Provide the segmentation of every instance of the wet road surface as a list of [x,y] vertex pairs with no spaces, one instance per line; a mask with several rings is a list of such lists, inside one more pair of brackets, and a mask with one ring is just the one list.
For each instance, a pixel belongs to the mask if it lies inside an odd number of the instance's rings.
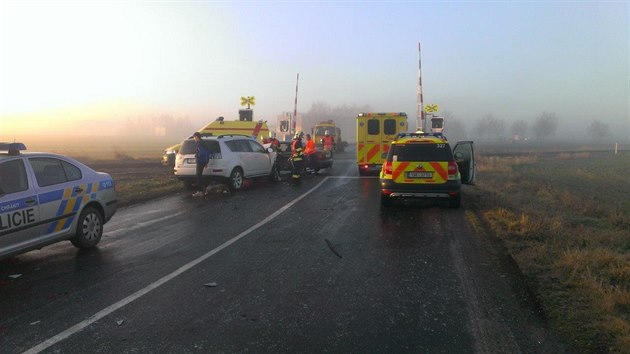
[[434,203],[415,203],[380,209],[377,178],[359,178],[351,153],[337,154],[334,167],[318,176],[308,176],[301,185],[257,183],[249,189],[228,195],[216,194],[197,200],[184,192],[147,203],[121,209],[105,227],[104,237],[96,250],[80,251],[65,242],[0,262],[0,352],[278,352],[428,352],[432,353],[557,352],[565,351],[511,284],[513,279],[467,225],[465,193],[461,210]]

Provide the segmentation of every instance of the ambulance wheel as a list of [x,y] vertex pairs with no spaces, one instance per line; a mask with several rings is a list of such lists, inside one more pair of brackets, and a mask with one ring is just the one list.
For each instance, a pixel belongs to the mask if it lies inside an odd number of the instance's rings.
[[272,166],[272,170],[269,177],[270,182],[275,183],[281,181],[281,176],[278,168],[277,165],[274,164],[273,168]]
[[75,247],[82,248],[90,248],[96,246],[99,242],[102,236],[103,230],[103,217],[99,211],[92,207],[86,207],[81,213],[79,217],[75,237],[70,240]]
[[237,168],[234,168],[230,175],[229,180],[229,185],[230,189],[234,191],[242,189],[244,182],[244,178],[242,169],[239,167],[235,167]]

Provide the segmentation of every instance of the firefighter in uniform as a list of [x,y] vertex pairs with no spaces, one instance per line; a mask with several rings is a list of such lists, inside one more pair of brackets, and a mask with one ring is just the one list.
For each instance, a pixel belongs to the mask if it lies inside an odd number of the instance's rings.
[[292,152],[291,161],[293,168],[292,175],[292,179],[293,183],[297,185],[301,183],[301,173],[303,169],[304,158],[302,142],[303,132],[299,131],[296,133],[292,143]]

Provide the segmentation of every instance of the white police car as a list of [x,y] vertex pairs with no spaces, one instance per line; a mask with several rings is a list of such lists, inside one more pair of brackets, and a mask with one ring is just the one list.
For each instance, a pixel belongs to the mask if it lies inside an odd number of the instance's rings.
[[110,175],[96,171],[71,158],[51,153],[21,152],[27,148],[21,143],[0,143],[0,259],[9,257],[64,240],[70,240],[75,247],[84,248],[94,247],[100,241],[103,231],[103,226],[115,213],[117,206],[117,199],[113,181]]

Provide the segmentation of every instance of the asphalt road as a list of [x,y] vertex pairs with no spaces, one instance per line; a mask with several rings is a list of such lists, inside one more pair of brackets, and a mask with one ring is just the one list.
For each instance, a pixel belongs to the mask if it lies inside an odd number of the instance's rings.
[[352,153],[336,154],[333,168],[317,176],[308,176],[302,185],[255,183],[251,188],[232,194],[214,194],[195,200],[187,192],[120,209],[105,229],[104,237],[96,250],[78,251],[67,241],[0,262],[0,353],[33,352],[148,352],[299,352],[474,353],[565,352],[564,347],[547,328],[518,284],[517,278],[479,236],[475,235],[466,220],[466,195],[464,189],[463,208],[457,209],[434,203],[405,204],[382,210],[379,204],[378,179],[358,177]]

